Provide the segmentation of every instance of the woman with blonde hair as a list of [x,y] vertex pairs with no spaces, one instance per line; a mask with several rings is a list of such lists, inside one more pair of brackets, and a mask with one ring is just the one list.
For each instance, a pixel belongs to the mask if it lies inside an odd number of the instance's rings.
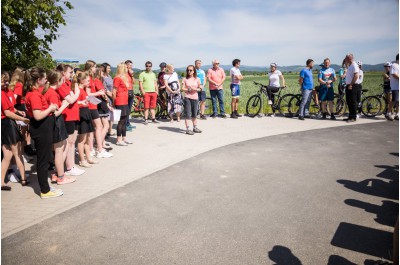
[[177,74],[174,70],[174,66],[172,64],[168,64],[166,67],[166,72],[164,76],[164,84],[167,92],[168,98],[168,113],[170,117],[170,121],[173,122],[174,114],[176,115],[178,123],[180,120],[180,114],[182,111],[183,100],[181,94],[181,89],[179,81],[179,78]]
[[[96,105],[89,102],[89,108],[91,115],[93,124],[95,129],[94,133],[89,133],[89,143],[92,157],[96,155],[96,152],[93,147],[94,135],[97,143],[98,153],[102,154],[106,151],[103,148],[103,141],[101,136],[103,127],[100,118],[98,110]],[[94,96],[96,97],[105,95],[104,87],[101,91],[96,91],[94,80],[94,76],[96,71],[96,64],[93,60],[89,60],[85,62],[84,71],[88,73],[90,85],[86,88],[86,92],[88,96]]]
[[[16,100],[15,109],[19,111],[26,118],[25,98],[23,95],[24,78],[24,74],[25,70],[20,67],[16,67],[12,75],[9,86],[9,90],[13,91]],[[26,151],[24,152],[29,156],[35,155],[35,150],[31,144],[31,138],[29,132],[29,126],[21,126],[21,131],[22,135],[25,139],[22,142],[21,148]]]
[[126,139],[126,119],[130,112],[128,105],[128,91],[129,81],[127,75],[127,69],[125,63],[120,63],[117,67],[116,75],[113,81],[113,90],[112,95],[114,108],[120,110],[121,110],[121,114],[120,119],[117,126],[117,141],[116,145],[123,146],[127,146],[127,144],[132,144],[132,142]]

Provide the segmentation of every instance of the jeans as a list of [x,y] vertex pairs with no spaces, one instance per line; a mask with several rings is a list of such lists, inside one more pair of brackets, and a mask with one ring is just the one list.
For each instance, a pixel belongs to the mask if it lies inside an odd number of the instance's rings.
[[303,91],[302,89],[302,100],[300,106],[299,112],[299,116],[303,116],[302,117],[310,115],[309,114],[309,109],[311,101],[312,95],[312,91],[314,90],[308,90],[304,89]]
[[224,93],[222,89],[218,90],[210,90],[211,97],[212,101],[213,109],[213,114],[217,115],[217,97],[218,99],[220,110],[220,114],[223,115],[225,114],[224,106],[224,102],[223,97]]
[[130,118],[129,120],[130,115],[130,111],[131,111],[134,100],[134,97],[130,98],[128,98],[128,104],[129,112],[127,116],[126,117],[126,126],[130,126]]

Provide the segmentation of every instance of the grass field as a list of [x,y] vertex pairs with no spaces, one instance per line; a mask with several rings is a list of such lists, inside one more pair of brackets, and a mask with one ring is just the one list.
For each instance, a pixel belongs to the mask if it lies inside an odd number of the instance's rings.
[[[241,89],[241,94],[239,108],[239,113],[245,113],[246,104],[248,99],[254,94],[258,92],[259,87],[253,84],[254,81],[267,85],[268,83],[268,76],[247,76],[242,80]],[[364,73],[363,89],[370,89],[365,95],[373,95],[380,94],[383,90],[380,86],[383,82],[382,73],[376,72]],[[300,88],[298,82],[299,75],[295,74],[285,74],[284,76],[286,83],[286,87],[285,91],[282,91],[281,95],[292,93],[296,94],[300,93]],[[230,78],[227,78],[224,84],[224,94],[225,112],[229,115],[231,112],[231,93],[229,88],[230,82]],[[264,104],[266,99],[264,96],[263,99],[264,101],[263,106],[264,107],[263,112],[271,112],[270,108],[268,104]],[[314,74],[314,85],[318,84],[317,79],[317,74]],[[335,87],[335,91],[337,94],[338,86],[338,82],[335,82],[334,87]],[[207,84],[207,97],[211,96]],[[138,82],[135,85],[135,89],[138,93]]]

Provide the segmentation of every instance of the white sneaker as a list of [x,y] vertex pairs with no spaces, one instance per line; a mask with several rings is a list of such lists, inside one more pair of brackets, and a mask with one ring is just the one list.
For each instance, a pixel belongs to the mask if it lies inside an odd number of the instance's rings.
[[271,114],[270,117],[273,118],[275,117],[275,114]]
[[268,104],[271,105],[273,104],[271,100],[268,100]]
[[110,158],[114,155],[113,154],[108,152],[105,150],[101,151],[103,152],[98,152],[97,154],[97,158]]
[[10,182],[14,183],[18,183],[20,180],[17,175],[13,172],[9,174],[8,173],[8,178]]
[[357,114],[357,119],[360,119],[361,117],[361,115],[359,114]]
[[65,171],[66,176],[67,175],[72,176],[78,176],[83,174],[84,172],[85,174],[85,170],[74,167],[72,169],[68,171],[69,170]]
[[91,157],[96,156],[96,151],[94,150],[93,149],[90,153],[90,155]]

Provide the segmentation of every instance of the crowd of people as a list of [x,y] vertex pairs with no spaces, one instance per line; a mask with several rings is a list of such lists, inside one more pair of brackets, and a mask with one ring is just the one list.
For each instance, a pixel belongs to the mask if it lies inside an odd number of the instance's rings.
[[[77,176],[84,174],[84,169],[99,163],[97,159],[113,157],[111,144],[106,141],[107,137],[114,136],[110,114],[119,109],[120,114],[116,130],[116,146],[127,146],[133,143],[127,137],[127,132],[137,128],[131,123],[130,114],[134,99],[134,88],[135,80],[131,59],[118,64],[114,78],[110,76],[111,66],[107,63],[99,64],[89,59],[82,70],[62,63],[55,69],[47,71],[39,67],[34,67],[28,70],[17,67],[12,74],[3,71],[1,78],[2,161],[1,176],[1,190],[12,190],[6,183],[6,177],[20,182],[23,187],[28,184],[24,163],[36,156],[36,168],[41,198],[53,198],[63,195],[63,190],[49,186],[49,169],[51,173],[51,183],[59,185],[74,183]],[[206,88],[207,84],[212,99],[213,111],[211,118],[220,117],[227,118],[225,111],[223,87],[226,77],[225,72],[220,66],[219,60],[213,60],[211,69],[206,72],[201,69],[202,61],[197,59],[194,64],[187,66],[185,76],[181,81],[172,64],[161,63],[158,77],[152,70],[152,63],[148,60],[138,79],[140,91],[144,99],[144,124],[158,123],[155,111],[158,96],[167,106],[165,118],[169,118],[171,122],[180,121],[181,113],[185,114],[186,134],[191,135],[203,132],[198,128],[197,115],[203,120],[207,119],[205,113]],[[337,78],[328,58],[324,60],[318,75],[319,88],[317,97],[314,87],[312,70],[314,63],[312,59],[307,60],[306,66],[300,73],[299,81],[302,92],[302,100],[298,119],[303,120],[309,116],[309,108],[313,92],[317,103],[321,102],[323,120],[331,113],[330,119],[335,119],[333,112],[334,83],[339,79],[339,93],[345,93],[349,109],[348,123],[356,121],[363,77],[362,62],[356,63],[352,54],[347,54]],[[390,105],[386,116],[388,120],[398,119],[399,83],[398,54],[395,63],[385,63],[384,89]],[[238,111],[243,76],[240,71],[240,60],[234,58],[230,72],[231,110],[230,118],[237,119],[242,116]],[[282,87],[286,87],[285,80],[276,63],[271,63],[270,67],[268,88],[269,104],[274,104],[274,94]],[[78,168],[75,164],[76,150],[79,158]],[[391,109],[395,106],[396,114],[392,118]]]

